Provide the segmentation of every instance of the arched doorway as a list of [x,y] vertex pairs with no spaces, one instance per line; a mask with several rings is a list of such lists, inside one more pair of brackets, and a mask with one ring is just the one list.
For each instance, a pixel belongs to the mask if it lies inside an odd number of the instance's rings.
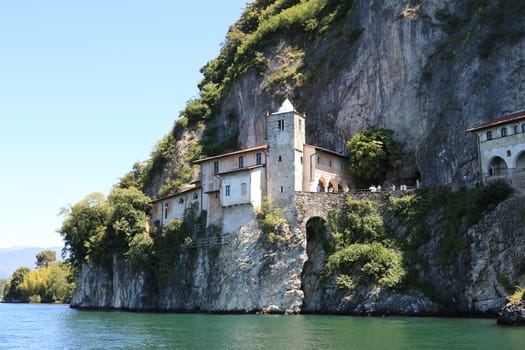
[[323,269],[326,256],[325,247],[328,242],[329,238],[327,222],[322,217],[311,217],[306,223],[306,250],[308,259],[304,265],[302,275],[302,289],[304,293],[304,298],[303,311],[314,311],[319,308],[322,296],[322,291],[319,282],[319,276]]
[[319,180],[317,187],[317,192],[326,192],[326,181],[322,176]]
[[516,169],[519,170],[525,170],[525,151],[522,151],[518,156],[516,160]]
[[489,164],[488,171],[489,176],[499,176],[506,175],[508,167],[506,162],[505,161],[505,160],[500,157],[496,156],[491,160]]

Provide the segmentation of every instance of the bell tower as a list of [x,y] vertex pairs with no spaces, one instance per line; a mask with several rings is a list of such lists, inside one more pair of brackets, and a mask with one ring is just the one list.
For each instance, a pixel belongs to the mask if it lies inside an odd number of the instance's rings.
[[297,112],[291,102],[287,98],[277,112],[270,114],[267,118],[267,141],[268,145],[267,156],[267,174],[268,184],[267,191],[268,195],[276,206],[281,208],[283,214],[287,219],[289,223],[294,224],[296,219],[295,202],[295,191],[303,191],[303,152],[305,141],[305,117]]

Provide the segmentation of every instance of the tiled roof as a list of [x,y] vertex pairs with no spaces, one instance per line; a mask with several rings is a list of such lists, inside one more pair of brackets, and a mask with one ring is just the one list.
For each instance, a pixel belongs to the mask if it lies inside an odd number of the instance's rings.
[[192,163],[197,164],[207,161],[215,159],[217,159],[233,155],[240,154],[253,151],[265,149],[269,146],[266,145],[260,145],[262,146],[258,146],[250,148],[240,150],[228,153],[218,155],[205,158],[197,160]]
[[342,153],[335,151],[331,150],[321,147],[313,145],[305,144],[305,146],[314,148],[315,149],[324,152],[336,155],[341,157],[345,157],[346,159],[346,156]]
[[525,111],[521,111],[515,113],[498,118],[486,123],[481,124],[472,128],[465,130],[468,132],[476,131],[488,128],[499,125],[517,121],[524,119],[525,119]]
[[181,187],[177,193],[166,196],[161,198],[154,199],[150,202],[154,203],[165,200],[171,198],[179,196],[186,193],[200,188],[200,181],[196,181],[191,184]]

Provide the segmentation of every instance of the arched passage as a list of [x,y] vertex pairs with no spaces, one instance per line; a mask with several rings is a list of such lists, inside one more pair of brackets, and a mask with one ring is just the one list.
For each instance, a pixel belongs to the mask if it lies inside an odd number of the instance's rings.
[[518,156],[516,160],[516,169],[521,170],[525,170],[525,151],[522,151]]
[[317,192],[326,192],[326,181],[322,176],[319,180],[317,187]]
[[508,166],[504,159],[500,157],[496,156],[491,160],[489,164],[488,171],[489,176],[495,176],[506,175]]
[[304,265],[302,275],[302,289],[304,293],[304,300],[303,311],[313,311],[319,308],[319,304],[321,300],[321,289],[319,283],[319,276],[323,269],[326,256],[325,250],[325,246],[328,241],[329,237],[327,222],[322,218],[317,216],[309,219],[306,223],[306,250],[308,258]]

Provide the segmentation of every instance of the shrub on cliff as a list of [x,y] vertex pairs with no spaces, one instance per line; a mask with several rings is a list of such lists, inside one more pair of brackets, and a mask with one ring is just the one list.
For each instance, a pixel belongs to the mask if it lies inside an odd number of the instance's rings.
[[357,285],[362,285],[371,284],[380,286],[395,287],[401,283],[405,275],[401,255],[395,251],[387,248],[379,243],[375,242],[366,244],[352,244],[338,251],[328,257],[325,267],[324,274],[326,276],[336,275],[336,284],[341,288],[351,289]]
[[381,183],[384,179],[385,175],[388,170],[394,169],[400,166],[403,154],[402,149],[402,145],[393,139],[393,131],[388,129],[374,128],[368,128],[362,132],[354,135],[347,143],[347,148],[350,155],[349,160],[351,173],[359,178],[361,184],[372,183]]

